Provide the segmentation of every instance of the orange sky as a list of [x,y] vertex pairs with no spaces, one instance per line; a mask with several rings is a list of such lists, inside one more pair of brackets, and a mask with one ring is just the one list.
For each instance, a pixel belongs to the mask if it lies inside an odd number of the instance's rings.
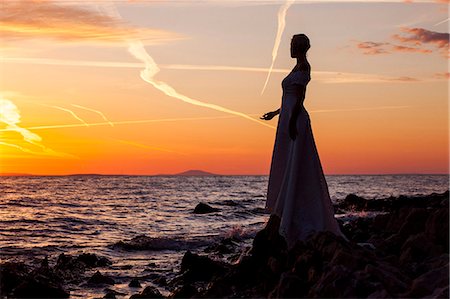
[[318,1],[314,3],[298,0],[286,10],[286,26],[281,36],[279,48],[266,90],[260,95],[268,73],[277,32],[277,14],[286,1],[248,1],[228,0],[160,2],[144,1],[116,1],[114,6],[102,1],[91,2],[62,1],[16,1],[3,4],[0,20],[0,133],[1,173],[61,174],[84,173],[121,174],[150,174],[175,173],[190,169],[198,169],[223,174],[268,174],[277,119],[264,123],[258,122],[258,116],[279,107],[281,99],[281,81],[295,63],[289,56],[289,45],[292,34],[303,32],[310,37],[312,46],[308,56],[313,70],[304,105],[310,113],[315,138],[326,174],[448,173],[448,5],[437,1],[415,1],[411,3],[400,1]]

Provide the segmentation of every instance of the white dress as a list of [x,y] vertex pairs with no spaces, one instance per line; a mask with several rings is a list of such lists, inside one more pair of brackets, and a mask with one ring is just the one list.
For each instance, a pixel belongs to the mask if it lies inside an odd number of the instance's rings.
[[309,115],[302,104],[297,120],[297,137],[293,141],[289,136],[289,120],[293,109],[300,96],[298,92],[300,84],[306,86],[310,80],[309,72],[303,71],[296,71],[291,73],[282,81],[283,95],[271,165],[266,205],[266,209],[272,214],[279,216],[281,220],[279,232],[286,240],[289,248],[293,246],[297,240],[305,240],[312,232],[327,230],[347,239],[342,233],[334,216],[334,211],[329,194],[327,185],[312,133]]

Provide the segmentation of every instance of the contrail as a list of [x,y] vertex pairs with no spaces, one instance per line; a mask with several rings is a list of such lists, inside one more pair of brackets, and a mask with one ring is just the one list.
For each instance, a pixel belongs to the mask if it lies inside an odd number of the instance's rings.
[[[60,66],[94,67],[117,68],[142,68],[142,63],[117,62],[105,61],[62,60],[58,59],[34,58],[22,58],[18,57],[14,58],[2,58],[2,63],[17,63]],[[316,82],[331,83],[356,83],[379,82],[401,82],[401,77],[390,77],[374,74],[323,71],[312,71]],[[268,72],[269,68],[237,66],[215,65],[190,65],[168,64],[159,65],[162,69],[177,70],[213,71],[226,71],[259,72]],[[270,72],[287,74],[291,69],[285,69],[275,68]],[[436,81],[436,78],[429,77],[420,79],[420,81]]]
[[[160,70],[153,58],[147,53],[141,41],[134,40],[136,41],[128,41],[129,45],[128,51],[137,59],[141,61],[145,64],[145,69],[141,71],[140,75],[142,79],[164,93],[168,96],[175,98],[187,103],[198,106],[203,107],[222,112],[238,116],[268,127],[275,129],[274,127],[251,117],[249,115],[236,111],[217,105],[203,102],[189,97],[179,93],[170,85],[162,81],[155,80],[154,77]],[[113,4],[112,6],[108,6],[110,14],[119,19],[123,19]]]
[[99,114],[102,118],[112,126],[114,126],[114,124],[110,121],[106,117],[102,112],[94,109],[82,106],[81,105],[71,104],[74,108],[75,107],[89,111]]
[[[159,119],[137,120],[117,121],[111,122],[115,125],[140,124],[143,123],[173,122],[184,121],[207,120],[224,119],[238,117],[236,116],[228,115],[228,116],[205,117],[187,118],[175,118]],[[63,124],[59,125],[36,126],[24,128],[30,130],[56,129],[66,128],[70,128],[87,127],[83,124]],[[89,126],[110,126],[110,122],[98,122],[99,123],[88,123]],[[5,129],[0,129],[0,132],[15,131],[9,127]]]
[[450,18],[448,18],[444,20],[433,25],[436,26],[437,26],[449,21],[450,19]]
[[284,31],[286,23],[286,15],[287,11],[291,5],[296,1],[294,0],[287,0],[280,8],[278,12],[278,27],[276,36],[272,53],[272,59],[271,66],[270,66],[264,86],[261,92],[261,96],[263,94],[265,90],[271,74],[274,64],[278,54],[278,51],[281,40],[282,35]]
[[78,120],[82,123],[87,127],[89,127],[89,124],[82,119],[82,118],[75,114],[72,110],[57,106],[53,105],[49,105],[40,103],[37,104],[46,107],[54,108],[60,110],[70,113],[74,118]]
[[43,155],[47,155],[61,157],[69,157],[74,158],[75,156],[69,154],[61,153],[55,151],[49,148],[42,144],[42,138],[38,135],[30,131],[26,128],[19,126],[21,116],[19,110],[15,104],[11,101],[0,97],[0,122],[1,122],[7,125],[6,129],[2,129],[1,131],[11,131],[19,133],[22,137],[24,141],[37,147],[43,151],[41,152],[36,152],[26,148],[20,146],[15,144],[7,143],[3,141],[0,144],[17,148],[25,152],[33,154]]

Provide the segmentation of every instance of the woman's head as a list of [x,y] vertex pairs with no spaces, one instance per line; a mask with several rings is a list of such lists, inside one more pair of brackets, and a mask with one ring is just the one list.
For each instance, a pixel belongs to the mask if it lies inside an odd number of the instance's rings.
[[297,34],[292,37],[291,44],[291,57],[293,58],[297,58],[305,56],[310,47],[310,42],[308,37],[304,34]]

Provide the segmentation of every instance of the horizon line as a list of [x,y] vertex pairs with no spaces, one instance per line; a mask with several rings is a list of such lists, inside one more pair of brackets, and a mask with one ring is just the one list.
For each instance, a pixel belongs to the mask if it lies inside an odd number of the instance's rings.
[[[200,175],[187,175],[183,174],[185,171],[177,173],[157,174],[131,174],[109,173],[105,174],[101,173],[79,173],[57,174],[40,174],[18,173],[0,173],[0,177],[7,176],[13,177],[14,176],[20,177],[21,176],[269,176],[269,174],[227,174],[211,173]],[[397,173],[331,173],[329,174],[325,173],[325,175],[330,176],[366,176],[399,175],[450,175],[450,172],[446,173],[428,173],[401,172]]]

